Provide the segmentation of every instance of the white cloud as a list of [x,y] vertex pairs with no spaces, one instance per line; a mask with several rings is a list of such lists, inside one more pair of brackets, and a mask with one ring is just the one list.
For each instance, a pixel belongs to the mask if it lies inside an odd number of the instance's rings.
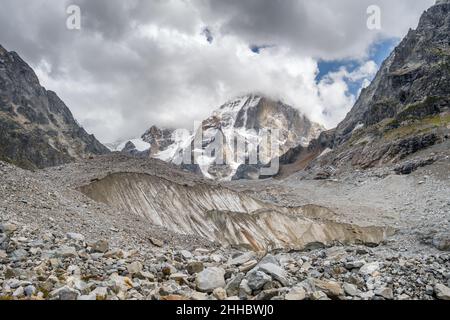
[[[16,51],[37,70],[38,76],[46,87],[57,92],[84,126],[104,142],[133,137],[141,134],[151,125],[191,128],[195,120],[199,120],[209,115],[213,109],[234,96],[251,91],[261,92],[284,100],[300,109],[313,119],[331,127],[343,118],[354,102],[355,96],[349,94],[348,82],[361,81],[364,86],[377,70],[373,61],[367,61],[369,47],[380,38],[403,36],[410,27],[416,27],[421,12],[434,0],[409,1],[367,0],[244,0],[176,0],[168,1],[146,0],[73,0],[82,10],[82,31],[68,31],[65,27],[65,7],[70,1],[35,0],[32,4],[25,0],[3,0],[0,15],[0,38],[7,49]],[[319,59],[346,59],[359,59],[361,66],[352,72],[344,69],[329,74],[320,81],[316,80]],[[369,4],[378,4],[382,9],[382,30],[377,33],[366,28],[366,9]],[[259,55],[249,51],[249,44],[276,46],[263,49]],[[211,31],[214,40],[210,44],[202,33],[206,26]]]

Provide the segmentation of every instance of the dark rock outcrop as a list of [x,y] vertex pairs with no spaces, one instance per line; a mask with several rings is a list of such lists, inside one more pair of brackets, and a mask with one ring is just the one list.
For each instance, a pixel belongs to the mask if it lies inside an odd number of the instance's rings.
[[345,118],[330,135],[323,133],[319,139],[312,141],[309,148],[299,147],[290,151],[282,158],[289,164],[313,155],[310,151],[320,145],[333,150],[325,155],[319,154],[307,164],[306,169],[318,173],[325,167],[348,169],[356,167],[364,169],[398,162],[419,151],[440,143],[448,139],[450,128],[450,1],[441,1],[423,14],[416,30],[411,30],[385,61],[370,86],[363,90],[355,105]]
[[89,135],[76,121],[70,111],[54,92],[48,91],[41,86],[37,77],[31,68],[14,52],[9,52],[0,45],[0,160],[4,160],[29,169],[40,168],[58,165],[69,162],[75,159],[95,155],[109,153],[108,149],[95,139],[94,135]]
[[384,120],[393,118],[401,122],[407,119],[412,119],[439,114],[449,108],[450,90],[450,3],[446,2],[432,7],[422,15],[418,28],[410,31],[404,39],[383,64],[371,85],[363,91],[355,105],[344,121],[339,124],[336,130],[336,139],[335,144],[340,144],[350,139],[353,131],[358,125],[371,126]]

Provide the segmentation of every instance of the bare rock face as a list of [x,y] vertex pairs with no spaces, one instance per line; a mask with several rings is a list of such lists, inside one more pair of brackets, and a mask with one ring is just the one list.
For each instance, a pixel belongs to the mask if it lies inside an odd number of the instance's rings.
[[[180,166],[182,169],[201,174],[205,177],[216,180],[225,180],[256,179],[261,178],[261,171],[273,158],[277,158],[292,148],[300,145],[306,147],[310,141],[318,137],[323,127],[311,121],[296,109],[279,101],[275,101],[261,95],[251,94],[230,100],[212,113],[194,133],[184,129],[163,129],[153,126],[139,139],[131,140],[134,144],[140,143],[143,148],[125,148],[125,144],[120,145],[117,151],[135,155],[143,155],[142,151],[146,148],[151,157]],[[272,153],[270,135],[264,141],[264,131],[277,129],[279,133],[277,140],[279,148],[274,148]],[[250,161],[250,146],[254,146],[258,155],[258,159]],[[243,154],[239,154],[236,150],[237,141],[241,141],[245,145]],[[196,150],[197,161],[194,161],[194,154],[191,150]],[[200,146],[194,144],[200,140]]]
[[410,30],[408,34],[383,64],[373,83],[363,92],[352,110],[337,128],[336,133],[336,143],[340,143],[350,138],[353,130],[359,125],[370,126],[378,123],[386,119],[399,122],[394,125],[399,125],[406,120],[436,115],[448,109],[450,96],[450,47],[449,43],[450,27],[450,3],[446,2],[439,5],[434,6],[424,13],[416,30]]
[[[224,156],[224,163],[216,164],[216,156],[212,158],[200,167],[204,175],[208,177],[228,180],[257,179],[262,177],[261,169],[268,165],[272,159],[279,157],[290,149],[299,145],[307,146],[311,140],[315,139],[323,129],[320,125],[314,123],[296,109],[280,101],[276,101],[270,98],[253,94],[232,100],[222,106],[214,112],[212,116],[203,122],[202,127],[204,135],[203,142],[203,150],[208,150],[212,144],[217,143],[218,135],[224,138],[219,152]],[[241,138],[249,145],[258,141],[258,159],[257,163],[250,161],[251,155],[247,154],[239,162],[234,146],[235,140]],[[274,130],[278,130],[277,143],[279,147],[271,151],[271,142],[263,138],[265,130]]]
[[14,52],[9,52],[0,46],[0,133],[1,137],[0,144],[0,159],[8,161],[25,168],[40,168],[63,164],[78,158],[107,153],[108,149],[96,140],[94,136],[88,134],[76,121],[70,111],[55,93],[40,86],[39,80],[31,68]]
[[152,155],[156,154],[167,149],[171,145],[175,142],[172,135],[175,130],[163,128],[158,128],[157,126],[153,126],[142,135],[142,140],[150,144],[151,148],[150,149]]
[[[450,2],[441,0],[437,5],[433,6],[423,14],[416,30],[410,30],[407,35],[382,65],[371,85],[363,90],[354,107],[336,129],[322,134],[318,139],[313,141],[308,149],[292,150],[286,157],[291,159],[305,161],[301,169],[305,168],[314,171],[330,166],[337,168],[355,167],[364,169],[398,162],[419,151],[443,142],[450,136]],[[333,149],[324,156],[320,153],[327,149]],[[314,147],[320,146],[319,151]]]

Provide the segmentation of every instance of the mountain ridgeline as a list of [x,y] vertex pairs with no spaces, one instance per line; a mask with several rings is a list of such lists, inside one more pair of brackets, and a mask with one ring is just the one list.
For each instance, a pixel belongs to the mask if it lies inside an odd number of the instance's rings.
[[0,45],[0,160],[7,161],[24,168],[31,169],[41,168],[63,164],[79,158],[108,153],[109,150],[79,126],[70,111],[54,92],[48,91],[40,85],[39,81],[33,70],[14,52],[9,52]]
[[[201,174],[206,178],[222,180],[257,179],[261,177],[261,169],[274,158],[278,158],[289,150],[299,145],[306,146],[324,130],[322,126],[311,121],[304,115],[296,109],[284,103],[256,94],[249,94],[229,101],[213,112],[211,116],[204,120],[194,133],[181,129],[176,130],[162,129],[152,126],[141,138],[122,143],[116,150],[132,155],[149,156],[178,165],[185,169]],[[279,148],[270,149],[272,142],[263,138],[264,131],[277,129],[279,135],[275,139]],[[257,145],[259,158],[257,163],[250,163],[249,145]],[[245,141],[246,149],[239,157],[236,150],[237,139]],[[190,159],[190,163],[186,163],[186,153],[193,155],[196,151],[197,162]],[[200,148],[195,148],[194,144],[196,140],[201,142]],[[224,158],[219,161],[219,155]]]
[[363,90],[355,105],[342,122],[333,130],[322,133],[320,137],[312,142],[308,148],[300,147],[291,150],[282,158],[282,162],[292,168],[287,173],[301,169],[315,169],[322,172],[318,175],[323,177],[323,168],[368,168],[398,162],[419,151],[442,142],[448,138],[450,125],[450,1],[438,1],[436,5],[427,10],[422,16],[417,29],[409,31],[407,35],[384,62],[375,78],[369,87]]

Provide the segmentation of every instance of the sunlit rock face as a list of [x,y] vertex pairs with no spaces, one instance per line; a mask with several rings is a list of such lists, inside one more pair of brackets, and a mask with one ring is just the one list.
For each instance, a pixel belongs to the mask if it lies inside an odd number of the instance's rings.
[[[343,170],[358,168],[364,169],[395,164],[420,151],[445,142],[450,134],[450,1],[439,1],[435,5],[424,12],[416,29],[411,29],[406,36],[383,63],[372,83],[361,92],[360,96],[352,109],[337,127],[329,132],[322,133],[319,139],[313,141],[308,149],[299,148],[289,155],[291,162],[300,162],[312,155],[316,158],[307,163],[306,169],[312,172],[322,172],[328,168]],[[320,157],[322,150],[333,149],[334,150]]]
[[[258,179],[262,174],[260,169],[285,153],[290,149],[300,145],[305,146],[323,130],[322,126],[312,122],[304,115],[296,109],[279,101],[276,101],[261,95],[251,94],[231,100],[220,107],[209,117],[197,125],[193,132],[181,129],[176,130],[164,129],[153,126],[139,139],[131,140],[141,146],[136,148],[141,152],[147,149],[152,157],[181,166],[186,169],[198,172],[208,179],[220,180],[245,179]],[[117,149],[132,154],[136,154],[135,150],[124,150],[125,143]]]

